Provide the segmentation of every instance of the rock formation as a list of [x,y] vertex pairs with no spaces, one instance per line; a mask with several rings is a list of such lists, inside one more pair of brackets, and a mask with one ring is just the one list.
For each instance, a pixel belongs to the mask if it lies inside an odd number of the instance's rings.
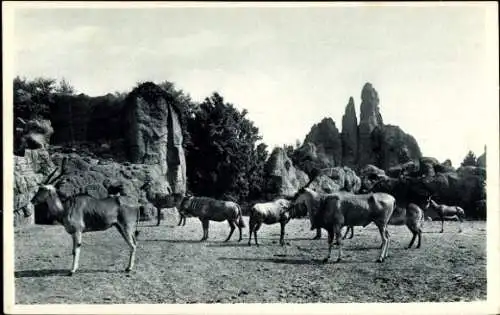
[[159,165],[161,172],[170,185],[173,192],[184,193],[186,189],[186,165],[184,151],[182,144],[183,138],[180,121],[180,111],[173,103],[171,96],[158,86],[152,83],[142,83],[127,96],[125,108],[126,116],[126,140],[129,158],[132,163],[141,163],[151,165]]
[[346,107],[345,112],[342,119],[342,131],[341,135],[342,145],[342,164],[352,169],[357,169],[358,149],[358,126],[356,113],[355,108],[354,101],[351,96]]
[[312,143],[316,146],[318,158],[322,160],[327,161],[328,167],[334,167],[342,164],[342,144],[340,135],[334,121],[330,118],[325,118],[319,123],[314,125],[311,129],[309,133],[305,138],[304,143]]
[[24,156],[14,156],[14,225],[25,224],[30,224],[34,223],[34,208],[30,201],[38,190],[39,185],[54,167],[49,155],[48,151],[42,149],[32,150],[26,149]]
[[14,154],[19,156],[23,156],[26,149],[34,150],[39,149],[46,149],[50,143],[50,139],[54,131],[49,120],[43,120],[37,119],[31,120],[26,122],[19,117],[15,122],[14,150]]
[[295,168],[290,158],[286,154],[285,150],[277,146],[272,152],[265,166],[266,190],[269,194],[269,199],[275,196],[292,196],[310,180],[307,174],[300,170]]
[[376,165],[381,168],[386,170],[393,166],[412,161],[417,161],[421,156],[421,151],[415,139],[410,135],[405,133],[397,126],[389,125],[386,125],[375,128],[372,132],[371,139],[372,155],[376,160]]
[[376,159],[373,153],[371,134],[374,129],[380,126],[383,126],[383,121],[378,106],[379,102],[378,93],[372,86],[370,83],[366,83],[362,90],[361,97],[362,101],[360,107],[360,119],[358,129],[359,134],[358,145],[358,166],[363,167],[368,164],[376,164]]
[[356,193],[360,190],[361,184],[361,179],[356,175],[354,171],[347,167],[335,167],[322,170],[321,174],[313,180],[309,186],[312,189],[318,192],[327,193],[331,193],[336,192],[341,190]]

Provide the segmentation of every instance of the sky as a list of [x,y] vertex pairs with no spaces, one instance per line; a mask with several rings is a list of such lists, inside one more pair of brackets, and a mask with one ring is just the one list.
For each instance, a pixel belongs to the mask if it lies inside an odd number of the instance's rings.
[[68,80],[79,92],[94,96],[116,91],[129,91],[140,81],[170,81],[191,95],[193,100],[201,101],[216,91],[238,108],[249,110],[248,116],[259,129],[265,143],[271,147],[303,141],[311,126],[330,116],[341,131],[342,117],[350,96],[354,98],[358,120],[362,86],[369,81],[379,93],[379,108],[385,123],[399,126],[417,140],[424,156],[432,156],[443,162],[448,157],[457,167],[469,149],[477,155],[482,154],[485,145],[498,140],[498,30],[496,4],[492,2],[452,6],[435,3],[431,5],[376,5],[268,7],[261,3],[259,7],[220,7],[120,8],[36,9],[18,8],[14,12],[12,47],[14,51],[13,74],[31,78],[42,76]]

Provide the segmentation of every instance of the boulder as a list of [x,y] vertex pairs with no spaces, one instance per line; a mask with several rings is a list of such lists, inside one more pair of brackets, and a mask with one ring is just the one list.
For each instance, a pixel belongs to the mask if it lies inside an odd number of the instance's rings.
[[158,165],[161,173],[169,184],[173,192],[182,193],[186,192],[186,166],[184,150],[182,145],[183,139],[180,118],[181,112],[174,103],[172,96],[155,84],[146,82],[134,89],[127,97],[125,101],[126,123],[126,141],[129,159],[133,163],[140,163],[150,165]]
[[385,171],[373,165],[369,164],[368,164],[360,170],[359,176],[361,180],[361,190],[365,191],[371,189],[372,186],[377,182],[383,179],[387,178]]
[[332,192],[341,190],[356,193],[360,190],[361,186],[361,180],[351,168],[343,166],[345,167],[338,167],[321,170],[321,174],[326,176],[335,183],[336,190],[330,191]]
[[50,139],[54,131],[49,120],[37,119],[30,120],[26,122],[20,118],[17,118],[15,122],[16,128],[15,127],[14,148],[14,154],[20,156],[24,156],[25,149],[26,150],[46,149],[50,143]]
[[373,153],[372,147],[373,147],[371,134],[374,129],[380,126],[383,126],[383,121],[379,109],[379,100],[377,91],[372,86],[370,83],[366,83],[362,90],[361,97],[362,101],[360,107],[360,119],[358,129],[358,167],[361,168],[368,164],[376,164],[376,158]]
[[400,127],[391,125],[384,125],[373,130],[372,135],[372,147],[374,156],[376,157],[377,165],[381,168],[386,170],[394,166],[412,161],[418,161],[422,155],[419,147],[414,137],[404,132]]
[[342,164],[342,143],[340,134],[334,122],[331,118],[325,118],[319,123],[314,125],[306,136],[304,142],[305,143],[313,143],[316,147],[316,152],[318,159],[323,160],[328,167],[334,167]]
[[294,166],[291,160],[287,155],[284,149],[277,146],[272,152],[265,166],[266,190],[272,199],[273,196],[282,196],[291,197],[302,187],[309,181],[308,175],[304,172],[294,167]]
[[352,169],[357,169],[358,149],[358,126],[356,113],[355,108],[354,101],[351,96],[346,107],[345,112],[342,119],[342,131],[341,135],[342,145],[342,164]]
[[38,189],[39,185],[50,173],[54,166],[50,158],[48,151],[42,149],[34,150],[26,149],[23,157],[19,156],[14,156],[14,225],[26,224],[30,224],[34,223],[34,208],[30,201],[34,196]]

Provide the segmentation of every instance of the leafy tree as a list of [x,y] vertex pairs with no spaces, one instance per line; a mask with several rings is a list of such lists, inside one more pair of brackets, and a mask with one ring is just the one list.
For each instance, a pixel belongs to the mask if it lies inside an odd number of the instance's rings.
[[475,155],[472,151],[469,151],[461,164],[461,166],[477,166],[477,159]]
[[262,139],[252,121],[246,118],[247,110],[239,111],[230,103],[226,103],[221,95],[215,93],[210,97],[205,99],[191,114],[188,119],[188,128],[191,138],[191,143],[188,147],[187,160],[187,168],[189,188],[195,195],[210,196],[223,199],[246,200],[251,193],[253,198],[260,193],[259,189],[262,179],[263,166],[267,153],[265,144],[255,147],[256,142]]
[[54,89],[54,92],[60,94],[72,95],[75,94],[75,89],[67,80],[63,78]]
[[14,112],[14,117],[28,120],[35,118],[48,118],[50,111],[50,106],[53,102],[53,97],[56,86],[56,79],[39,77],[30,81],[25,78],[21,78],[18,76],[13,80]]

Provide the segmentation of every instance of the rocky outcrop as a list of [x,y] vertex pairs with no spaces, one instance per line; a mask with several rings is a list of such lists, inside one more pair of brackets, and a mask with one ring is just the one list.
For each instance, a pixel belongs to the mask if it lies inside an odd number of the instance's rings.
[[325,118],[319,123],[314,125],[311,129],[309,133],[305,138],[304,143],[313,143],[316,147],[318,158],[327,162],[327,167],[334,167],[342,164],[342,146],[341,137],[334,121],[330,118]]
[[28,224],[32,224],[35,222],[34,217],[34,208],[30,201],[38,190],[38,186],[51,171],[54,166],[50,158],[48,151],[42,149],[34,150],[25,150],[24,156],[14,156],[14,225]]
[[286,196],[291,197],[302,187],[310,180],[306,173],[294,167],[294,166],[291,160],[286,154],[285,150],[277,146],[272,152],[265,166],[266,190],[268,193],[268,198],[271,199],[276,196]]
[[486,191],[485,187],[486,181],[486,169],[479,167],[469,166],[460,168],[456,171],[440,172],[436,172],[434,166],[442,166],[434,158],[421,158],[421,165],[426,165],[427,170],[432,170],[433,174],[431,177],[430,172],[424,173],[420,177],[402,176],[398,178],[384,177],[378,174],[374,168],[365,173],[375,175],[369,175],[361,174],[364,187],[368,187],[367,190],[375,192],[386,192],[392,194],[397,199],[398,203],[406,203],[411,202],[418,203],[422,203],[428,195],[432,195],[434,200],[440,203],[459,206],[464,209],[468,217],[477,218],[485,218],[486,213],[485,209]]
[[342,145],[342,164],[352,169],[357,169],[358,149],[358,126],[356,113],[355,108],[354,101],[351,96],[346,107],[345,112],[342,119],[342,131],[341,135]]
[[26,122],[19,117],[15,122],[14,150],[14,154],[20,156],[24,156],[25,150],[46,149],[50,143],[50,139],[54,131],[49,120],[34,119]]
[[383,121],[379,109],[379,99],[377,91],[372,86],[370,83],[366,83],[362,90],[361,97],[362,101],[360,107],[360,120],[358,128],[359,135],[358,144],[358,166],[363,167],[368,164],[376,164],[376,158],[373,153],[372,144],[372,139],[371,134],[374,129],[383,125]]
[[[81,193],[85,193],[96,198],[102,198],[107,197],[110,193],[114,195],[119,194],[121,202],[133,206],[145,206],[145,210],[141,215],[141,220],[147,220],[152,219],[155,215],[154,207],[150,204],[146,197],[146,191],[141,189],[146,181],[153,181],[157,183],[163,183],[163,187],[169,187],[168,183],[164,180],[164,176],[158,166],[150,165],[126,163],[121,164],[116,162],[99,160],[88,157],[83,157],[74,153],[68,154],[55,153],[51,156],[55,165],[61,165],[63,157],[68,157],[62,176],[57,184],[59,196],[63,199]],[[37,209],[36,224],[51,224],[52,220],[48,214],[43,212],[46,208]]]
[[326,193],[331,193],[336,192],[341,190],[356,193],[360,190],[361,184],[361,179],[357,176],[353,170],[347,167],[335,167],[333,168],[323,169],[320,174],[310,183],[309,188],[319,192]]
[[128,150],[128,157],[132,163],[140,163],[150,165],[158,165],[161,172],[170,185],[173,192],[184,193],[186,189],[186,165],[184,151],[182,144],[183,137],[180,120],[180,111],[173,103],[172,97],[162,89],[153,83],[143,83],[135,89],[127,96],[125,108],[126,114],[126,142]]
[[360,170],[359,175],[359,176],[361,180],[361,191],[365,191],[371,189],[375,183],[388,177],[385,172],[385,171],[373,165],[369,164],[368,164]]
[[418,161],[422,155],[419,147],[415,139],[410,135],[401,130],[398,126],[386,125],[375,128],[372,132],[372,153],[376,160],[376,165],[383,169],[389,169],[390,167],[411,161]]

